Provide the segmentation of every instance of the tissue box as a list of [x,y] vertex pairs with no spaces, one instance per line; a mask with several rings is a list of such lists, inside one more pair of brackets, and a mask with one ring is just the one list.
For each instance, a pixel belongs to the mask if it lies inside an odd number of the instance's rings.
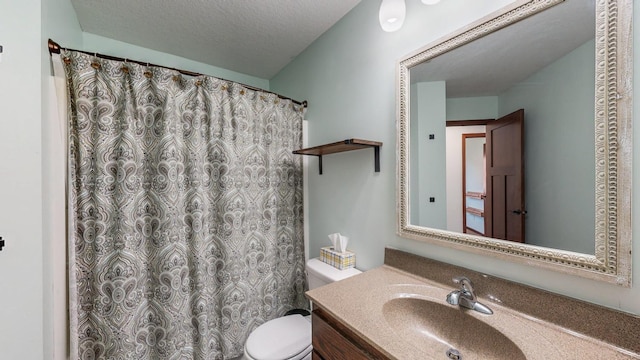
[[320,260],[336,268],[341,270],[355,267],[355,253],[348,251],[348,250],[344,253],[339,252],[335,251],[333,247],[322,247],[320,251]]

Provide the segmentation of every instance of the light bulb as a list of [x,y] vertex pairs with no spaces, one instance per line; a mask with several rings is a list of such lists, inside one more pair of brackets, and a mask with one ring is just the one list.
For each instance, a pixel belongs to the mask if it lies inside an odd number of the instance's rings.
[[439,0],[422,0],[422,3],[427,5],[431,5],[436,4],[441,1]]
[[406,12],[406,8],[404,0],[383,0],[380,6],[379,15],[379,19],[380,25],[383,30],[387,32],[391,32],[399,30],[402,26],[405,18]]

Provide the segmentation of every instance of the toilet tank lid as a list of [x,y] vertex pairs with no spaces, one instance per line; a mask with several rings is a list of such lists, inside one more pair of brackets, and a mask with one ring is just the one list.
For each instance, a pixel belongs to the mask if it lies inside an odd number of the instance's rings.
[[297,314],[282,317],[271,320],[264,323],[258,327],[251,333],[246,342],[246,350],[250,357],[254,359],[283,359],[296,358],[296,355],[306,352],[311,346],[312,336],[311,323],[301,315]]
[[333,282],[337,281],[362,273],[361,271],[355,268],[340,270],[330,265],[323,262],[318,258],[312,258],[307,263],[307,271],[314,274],[314,275],[324,279],[329,282]]

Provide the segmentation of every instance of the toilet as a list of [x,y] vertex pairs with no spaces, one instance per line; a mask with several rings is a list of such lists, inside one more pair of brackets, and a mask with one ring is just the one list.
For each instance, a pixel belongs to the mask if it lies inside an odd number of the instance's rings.
[[[310,315],[293,314],[270,320],[259,326],[249,335],[244,348],[244,360],[310,360],[312,351],[311,319]],[[309,260],[306,265],[309,290],[356,275],[362,272],[354,268],[340,270],[319,260],[317,257]]]

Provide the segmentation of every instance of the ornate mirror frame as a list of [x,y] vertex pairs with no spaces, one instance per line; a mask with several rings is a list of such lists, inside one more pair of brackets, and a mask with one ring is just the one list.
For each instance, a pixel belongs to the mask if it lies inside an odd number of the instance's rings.
[[631,219],[632,115],[632,0],[596,0],[596,14],[595,139],[595,255],[585,254],[417,226],[409,223],[409,181],[410,177],[409,158],[409,108],[410,68],[558,4],[565,0],[520,0],[498,12],[484,18],[447,37],[414,52],[399,61],[397,68],[397,228],[399,236],[500,258],[524,264],[533,265],[588,278],[612,283],[627,287],[631,286],[631,265],[632,223]]

